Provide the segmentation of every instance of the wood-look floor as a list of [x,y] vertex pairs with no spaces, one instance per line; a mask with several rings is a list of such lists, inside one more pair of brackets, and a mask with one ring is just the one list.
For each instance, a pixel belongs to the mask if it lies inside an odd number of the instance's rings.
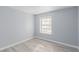
[[77,49],[65,46],[52,42],[47,41],[40,39],[32,39],[30,40],[25,42],[12,47],[2,50],[1,52],[78,52],[78,50]]

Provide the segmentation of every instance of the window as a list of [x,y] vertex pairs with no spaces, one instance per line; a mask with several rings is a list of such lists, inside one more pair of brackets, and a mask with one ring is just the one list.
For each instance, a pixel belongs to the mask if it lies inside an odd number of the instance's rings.
[[40,33],[47,34],[52,34],[52,17],[50,16],[43,16],[41,17],[40,18]]

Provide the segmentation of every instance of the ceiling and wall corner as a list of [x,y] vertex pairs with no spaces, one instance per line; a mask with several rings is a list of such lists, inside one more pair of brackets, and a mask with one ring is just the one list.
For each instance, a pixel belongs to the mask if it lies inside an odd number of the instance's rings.
[[48,12],[57,10],[66,8],[73,7],[71,6],[8,6],[11,8],[16,9],[22,11],[26,13],[34,14],[38,14]]

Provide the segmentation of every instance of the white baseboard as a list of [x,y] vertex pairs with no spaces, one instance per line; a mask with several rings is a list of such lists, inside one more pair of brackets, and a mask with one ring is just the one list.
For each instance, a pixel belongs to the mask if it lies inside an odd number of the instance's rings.
[[6,49],[14,46],[22,43],[29,40],[33,39],[35,37],[30,37],[28,38],[27,38],[23,40],[19,41],[7,46],[0,48],[0,51]]
[[78,49],[79,51],[79,46],[77,46],[65,43],[60,42],[53,40],[46,39],[41,37],[35,36],[35,38],[41,39],[53,42],[66,46]]

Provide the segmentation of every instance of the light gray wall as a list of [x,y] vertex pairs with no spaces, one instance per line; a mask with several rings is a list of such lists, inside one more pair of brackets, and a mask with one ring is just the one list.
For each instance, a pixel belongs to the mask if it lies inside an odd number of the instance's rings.
[[[65,43],[73,45],[78,46],[77,33],[77,8],[75,7],[70,7],[72,8],[68,8],[54,11],[50,12],[37,15],[35,15],[35,34],[33,35],[44,38],[51,40],[53,40]],[[43,15],[51,15],[52,17],[52,32],[53,30],[52,35],[47,35],[39,33],[39,17]]]
[[12,9],[8,7],[0,7],[0,48],[6,46],[17,42],[23,40],[32,36],[33,36],[33,23],[34,19],[33,21],[33,15],[22,12],[18,10]]
[[78,46],[79,44],[79,6],[78,8]]

